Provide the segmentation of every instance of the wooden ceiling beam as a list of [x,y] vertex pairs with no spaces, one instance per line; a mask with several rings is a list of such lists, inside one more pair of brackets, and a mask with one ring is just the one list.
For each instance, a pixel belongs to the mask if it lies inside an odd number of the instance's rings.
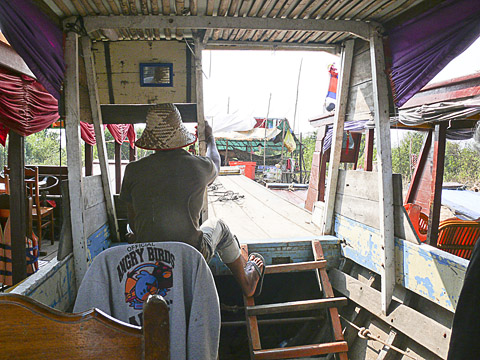
[[310,44],[292,43],[266,42],[253,42],[249,41],[245,42],[239,41],[208,41],[204,48],[207,50],[233,50],[231,49],[240,50],[246,49],[267,50],[284,50],[307,51],[325,51],[334,54],[340,54],[340,45],[322,44]]
[[[293,19],[273,18],[226,17],[196,16],[166,16],[138,15],[136,16],[88,16],[84,17],[85,27],[88,33],[101,29],[132,28],[139,29],[172,28],[195,29],[234,29],[257,30],[277,30],[286,31],[290,30],[303,31],[345,32],[367,40],[373,28],[379,26],[375,24],[348,20]],[[73,21],[70,17],[64,21],[64,25]]]

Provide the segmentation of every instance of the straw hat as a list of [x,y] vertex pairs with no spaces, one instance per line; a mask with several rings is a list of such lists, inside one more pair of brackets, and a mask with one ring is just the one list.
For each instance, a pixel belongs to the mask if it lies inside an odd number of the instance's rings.
[[180,113],[174,104],[157,104],[149,109],[146,119],[146,127],[142,135],[135,143],[137,147],[149,150],[170,150],[184,147],[188,145],[193,144],[196,140],[196,136],[189,132],[182,122]]

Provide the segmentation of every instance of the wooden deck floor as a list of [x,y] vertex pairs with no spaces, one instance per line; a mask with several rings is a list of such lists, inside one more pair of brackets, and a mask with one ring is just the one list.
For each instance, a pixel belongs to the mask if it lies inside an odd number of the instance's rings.
[[209,216],[223,219],[240,241],[251,240],[262,240],[309,237],[321,235],[320,229],[311,222],[311,213],[288,201],[272,191],[242,175],[224,175],[218,177],[208,190],[209,202]]
[[45,266],[48,262],[57,257],[59,242],[57,241],[56,240],[52,246],[50,239],[45,239],[42,243],[41,249],[42,253],[46,251],[46,255],[40,255],[38,260],[39,266],[39,268]]

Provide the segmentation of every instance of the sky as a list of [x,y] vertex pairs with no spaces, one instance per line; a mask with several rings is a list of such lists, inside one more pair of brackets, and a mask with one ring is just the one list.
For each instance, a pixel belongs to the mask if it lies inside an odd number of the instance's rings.
[[[206,116],[216,116],[222,114],[238,112],[247,116],[288,118],[291,126],[295,125],[295,132],[309,133],[314,131],[308,120],[323,113],[323,107],[329,83],[328,66],[333,63],[338,67],[340,63],[339,57],[323,52],[306,52],[257,50],[253,51],[230,50],[203,51],[204,93],[205,112]],[[436,82],[473,73],[480,70],[480,39],[477,39],[473,45],[453,61],[431,81]],[[297,101],[297,108],[295,117],[295,105]]]

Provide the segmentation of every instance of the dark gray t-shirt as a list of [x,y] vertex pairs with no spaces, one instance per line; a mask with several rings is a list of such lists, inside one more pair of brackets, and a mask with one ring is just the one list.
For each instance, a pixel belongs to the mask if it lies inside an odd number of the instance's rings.
[[178,241],[187,243],[198,249],[202,235],[199,225],[200,212],[202,208],[205,189],[216,178],[217,170],[210,158],[192,155],[183,149],[177,149],[168,151],[160,151],[127,165],[125,172],[120,195],[120,199],[133,205],[135,213],[135,234],[138,242]]

